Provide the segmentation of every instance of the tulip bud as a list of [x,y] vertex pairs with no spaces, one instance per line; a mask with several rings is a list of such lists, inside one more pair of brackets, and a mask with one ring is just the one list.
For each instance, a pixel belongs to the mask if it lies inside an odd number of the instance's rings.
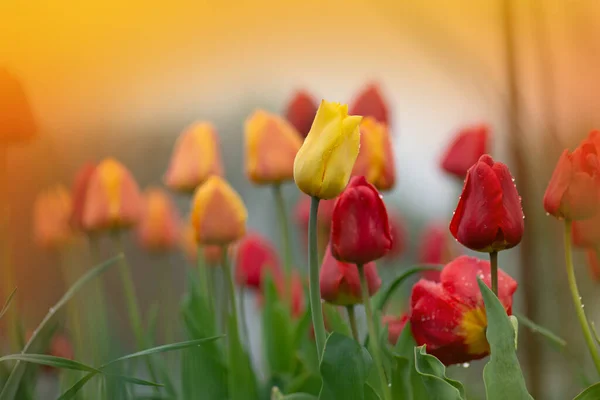
[[450,224],[450,231],[457,240],[466,247],[473,250],[483,252],[491,252],[503,250],[516,246],[521,240],[524,228],[524,218],[521,203],[521,199],[517,191],[516,186],[507,166],[500,162],[496,162],[488,155],[483,155],[476,164],[469,168],[461,196]]
[[399,317],[390,315],[386,315],[382,317],[382,321],[383,325],[387,325],[388,331],[388,340],[391,346],[395,346],[405,326],[409,319],[409,315],[405,313]]
[[[489,354],[490,348],[486,337],[487,319],[484,302],[477,283],[478,276],[489,288],[491,279],[490,263],[473,257],[461,256],[445,266],[440,276],[440,283],[421,279],[413,287],[411,297],[411,311],[410,320],[413,336],[419,346],[426,345],[427,352],[433,355],[446,365],[461,363],[483,358]],[[513,295],[517,288],[517,283],[505,272],[498,269],[498,297],[508,315],[512,314]]]
[[6,144],[21,143],[29,140],[36,136],[37,132],[37,128],[27,95],[20,81],[5,69],[0,68],[0,144]]
[[461,129],[447,148],[441,162],[441,167],[447,172],[454,175],[460,179],[464,179],[470,167],[474,165],[481,157],[488,152],[489,126],[482,124],[468,127]]
[[85,202],[87,197],[87,191],[90,180],[96,168],[96,165],[92,163],[86,163],[80,168],[75,177],[71,191],[72,207],[72,211],[70,219],[71,226],[75,229],[80,231],[84,230],[83,218],[85,206]]
[[249,179],[253,182],[259,184],[276,184],[293,179],[293,167],[295,157],[302,144],[302,140],[293,126],[281,117],[266,112],[262,110],[258,110],[251,115],[246,122],[245,127],[246,153],[246,172]]
[[151,188],[146,191],[143,203],[142,214],[137,232],[141,246],[152,251],[167,251],[172,249],[177,245],[179,230],[179,217],[176,209],[168,194],[158,188]]
[[64,246],[74,237],[74,233],[69,223],[69,219],[71,214],[71,201],[69,193],[65,187],[59,185],[55,187],[39,194],[34,203],[33,228],[35,241],[40,247],[52,250],[57,250]]
[[309,133],[295,158],[294,165],[294,179],[298,188],[308,195],[324,199],[331,199],[340,194],[347,184],[359,151],[360,141],[360,133],[359,126],[362,116],[349,116],[346,105],[322,101],[320,105]]
[[[198,252],[198,244],[195,237],[195,230],[191,224],[187,224],[180,232],[180,242],[181,248],[190,262],[197,262]],[[201,247],[204,259],[208,266],[214,267],[220,265],[222,257],[222,247],[218,245],[206,245]]]
[[392,247],[392,238],[389,225],[389,220],[385,205],[379,193],[372,184],[368,183],[364,177],[353,177],[348,186],[337,200],[333,211],[330,243],[333,256],[338,260],[356,264],[365,264],[383,257]]
[[280,278],[281,272],[281,264],[276,251],[272,244],[265,238],[255,233],[246,236],[241,240],[237,246],[235,258],[235,274],[238,285],[256,289],[262,288],[262,280],[266,270],[274,277],[275,281]]
[[[347,306],[362,303],[361,283],[358,268],[355,264],[346,263],[335,259],[331,252],[331,248],[329,245],[326,250],[320,271],[320,288],[321,298],[327,302],[338,305]],[[376,266],[374,262],[370,262],[363,265],[370,297],[373,296],[379,289],[381,285],[381,280],[378,276]]]
[[286,116],[287,120],[294,126],[303,139],[308,135],[310,129],[316,114],[318,105],[312,96],[306,92],[302,91],[298,91],[293,97],[287,107]]
[[246,230],[247,210],[239,194],[224,180],[218,176],[212,175],[196,190],[192,205],[191,222],[195,230],[195,236],[198,243],[204,245],[226,245],[243,237]]
[[164,179],[167,186],[173,190],[188,193],[192,192],[205,181],[209,176],[214,175],[223,176],[223,168],[221,160],[219,141],[216,131],[213,125],[207,122],[199,122],[194,124],[185,130],[176,141],[168,170]]
[[387,103],[382,94],[380,87],[376,84],[373,83],[366,86],[355,98],[350,107],[350,113],[354,115],[360,115],[366,117],[371,117],[383,124],[390,125],[389,111],[388,108]]
[[394,160],[388,127],[384,124],[371,117],[367,117],[362,120],[360,127],[360,151],[353,169],[352,176],[363,176],[379,190],[383,191],[392,189],[395,183],[395,173]]
[[90,178],[86,195],[83,223],[86,230],[98,230],[128,228],[139,222],[142,199],[138,186],[130,172],[120,163],[110,158],[102,161],[97,167]]
[[[457,255],[458,251],[454,245],[454,241],[450,240],[450,236],[446,227],[436,223],[427,227],[422,235],[418,255],[418,262],[421,264],[445,264],[451,261]],[[439,281],[440,272],[436,271],[427,271],[422,275],[427,279],[433,281]]]

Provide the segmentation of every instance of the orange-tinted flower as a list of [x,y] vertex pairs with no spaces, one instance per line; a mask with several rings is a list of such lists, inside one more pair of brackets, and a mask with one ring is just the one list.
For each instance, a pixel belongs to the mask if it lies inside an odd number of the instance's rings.
[[138,223],[141,215],[142,198],[137,183],[129,171],[120,163],[114,159],[110,158],[104,160],[97,166],[89,180],[83,215],[83,223],[86,230],[97,230],[127,228]]
[[394,160],[388,127],[384,124],[371,117],[366,117],[361,121],[360,130],[360,150],[352,172],[352,176],[363,176],[379,190],[383,191],[392,189],[395,183],[395,166]]
[[457,134],[447,148],[441,162],[442,169],[460,179],[464,179],[470,167],[478,161],[480,157],[488,152],[489,126],[482,124],[463,128]]
[[74,234],[69,222],[71,214],[71,201],[69,193],[67,189],[60,184],[39,194],[34,203],[34,213],[33,217],[34,227],[34,235],[36,243],[41,247],[53,250],[59,249],[66,244],[73,238]]
[[266,271],[269,271],[276,281],[281,274],[281,264],[276,249],[269,240],[256,233],[247,235],[236,245],[235,266],[235,274],[238,285],[256,289],[262,288],[262,280]]
[[[187,258],[190,262],[197,262],[198,252],[198,244],[195,237],[195,230],[191,224],[185,224],[180,233],[180,245]],[[216,245],[206,245],[202,247],[202,252],[204,259],[208,266],[218,266],[221,264],[222,252],[222,246]]]
[[185,130],[176,141],[168,170],[164,179],[166,185],[173,190],[189,193],[192,192],[212,175],[223,176],[223,169],[220,152],[219,138],[213,125],[207,122],[199,122],[192,125]]
[[286,117],[289,122],[293,125],[302,137],[306,137],[311,127],[318,108],[318,103],[311,95],[304,91],[300,91],[296,93],[287,106]]
[[83,218],[88,186],[91,178],[96,168],[95,164],[88,162],[83,165],[76,174],[71,190],[72,208],[72,213],[70,218],[70,222],[73,228],[79,230],[84,230]]
[[572,224],[573,244],[578,247],[587,248],[591,248],[600,247],[600,211],[593,218],[577,221],[573,221]]
[[[458,249],[454,246],[454,242],[449,234],[446,226],[436,223],[434,223],[426,227],[422,235],[418,255],[418,263],[423,264],[438,264],[443,265],[451,261],[454,257],[458,255]],[[433,281],[439,281],[440,272],[436,271],[427,271],[422,275],[427,279]]]
[[247,210],[239,194],[224,180],[218,176],[212,175],[195,192],[192,206],[191,223],[195,230],[195,236],[198,243],[204,245],[224,245],[229,244],[243,237],[246,230]]
[[355,115],[360,115],[366,117],[372,117],[378,121],[389,126],[390,124],[389,110],[386,101],[383,96],[380,87],[376,84],[372,83],[368,85],[358,94],[350,105],[350,114]]
[[27,141],[36,136],[37,132],[37,128],[27,95],[20,81],[5,69],[0,68],[0,144],[12,144]]
[[151,188],[145,191],[141,218],[137,231],[140,243],[145,249],[156,251],[165,251],[173,249],[177,244],[179,232],[179,217],[176,209],[168,194],[161,189],[157,188]]
[[400,316],[396,316],[388,315],[383,316],[382,321],[383,325],[387,325],[388,329],[388,340],[391,345],[395,346],[401,333],[409,319],[409,315],[406,313]]
[[[477,282],[477,276],[489,287],[491,279],[490,263],[473,257],[461,256],[445,266],[441,274],[440,282],[434,282],[422,279],[414,285],[411,297],[411,314],[410,318],[412,333],[418,345],[426,345],[427,352],[435,356],[446,365],[461,363],[483,358],[489,354],[490,348],[486,337],[487,319],[484,303]],[[513,295],[517,288],[517,283],[505,272],[498,270],[498,297],[506,310],[508,315],[512,314]]]
[[293,180],[293,167],[296,154],[302,145],[302,141],[298,133],[292,125],[284,119],[278,116],[259,109],[253,113],[247,120],[245,124],[246,158],[246,173],[250,181],[259,184],[276,184],[286,181]]

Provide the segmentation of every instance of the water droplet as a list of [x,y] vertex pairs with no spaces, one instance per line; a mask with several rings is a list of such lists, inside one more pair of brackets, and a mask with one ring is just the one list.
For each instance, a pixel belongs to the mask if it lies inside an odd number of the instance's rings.
[[582,310],[584,308],[584,304],[582,304],[581,306]]
[[466,362],[462,364],[463,369],[464,368],[468,368],[470,367],[470,363]]
[[49,309],[49,313],[52,314],[54,314],[56,310],[54,310],[56,309],[52,307]]
[[550,216],[550,213],[548,212],[546,212],[546,216]]
[[391,387],[393,385],[390,383],[388,383],[388,387]]
[[525,215],[523,215],[523,219],[525,219]]
[[579,301],[583,300],[582,299],[581,295],[580,297],[579,295]]
[[515,178],[513,176],[512,181],[513,182],[515,182]]

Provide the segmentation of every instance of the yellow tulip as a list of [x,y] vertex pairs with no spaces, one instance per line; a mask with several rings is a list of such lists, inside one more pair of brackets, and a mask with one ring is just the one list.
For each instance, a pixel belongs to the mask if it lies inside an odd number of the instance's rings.
[[310,130],[294,161],[294,179],[299,189],[309,195],[324,199],[332,199],[341,193],[348,183],[355,162],[359,152],[360,142],[360,131],[359,127],[362,117],[348,115],[348,106],[322,100]]

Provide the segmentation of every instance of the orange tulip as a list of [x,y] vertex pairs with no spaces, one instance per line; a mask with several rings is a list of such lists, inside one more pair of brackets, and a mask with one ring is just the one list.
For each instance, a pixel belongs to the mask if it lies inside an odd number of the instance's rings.
[[39,194],[34,203],[34,213],[33,217],[34,227],[34,237],[37,244],[41,247],[48,249],[55,250],[59,249],[70,241],[74,237],[74,233],[70,225],[69,221],[71,213],[71,201],[69,193],[67,189],[60,185]]
[[90,179],[94,173],[96,165],[90,162],[88,162],[81,167],[75,176],[75,178],[71,190],[72,208],[70,222],[73,228],[80,231],[84,230],[83,221],[83,216],[88,187]]
[[167,186],[174,190],[188,193],[192,192],[206,180],[210,175],[223,175],[223,168],[220,153],[219,140],[215,129],[212,124],[205,122],[199,122],[194,124],[185,130],[176,141],[170,164],[164,179]]
[[360,127],[360,150],[352,172],[354,176],[363,176],[380,191],[392,189],[395,183],[395,171],[394,160],[388,127],[384,124],[379,122],[373,117],[367,117],[362,120]]
[[192,207],[191,222],[194,229],[197,243],[204,245],[226,245],[243,237],[246,230],[247,210],[239,194],[222,178],[213,175],[195,191]]
[[111,158],[102,161],[96,168],[89,181],[86,193],[85,208],[83,214],[83,223],[85,228],[89,230],[98,230],[127,228],[137,224],[141,216],[140,212],[143,201],[137,183],[129,171],[119,162]]
[[138,228],[138,233],[140,244],[149,250],[164,251],[172,249],[177,245],[179,225],[180,223],[176,208],[167,193],[158,188],[150,188],[145,192],[144,203],[142,210],[142,216]]
[[37,128],[27,96],[21,83],[16,77],[10,74],[7,70],[0,68],[0,144],[8,144],[24,142],[36,136]]

